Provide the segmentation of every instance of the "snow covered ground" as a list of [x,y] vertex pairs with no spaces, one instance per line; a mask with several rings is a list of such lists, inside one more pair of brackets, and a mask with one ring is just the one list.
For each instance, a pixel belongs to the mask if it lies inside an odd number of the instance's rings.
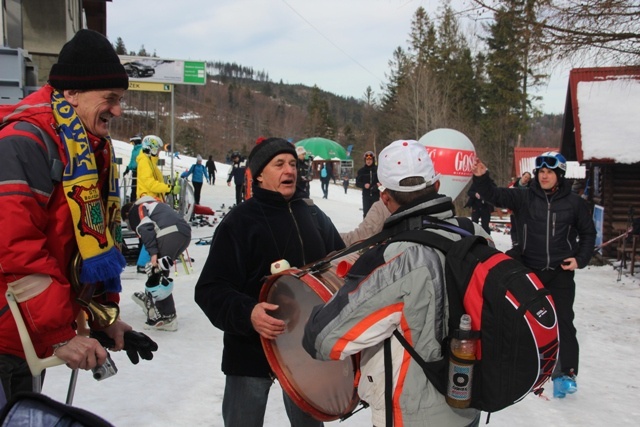
[[[212,326],[193,300],[193,290],[210,247],[192,244],[188,250],[194,260],[193,269],[188,275],[180,265],[176,276],[174,292],[180,328],[177,332],[146,331],[160,346],[152,361],[143,361],[133,366],[124,353],[113,353],[112,357],[119,370],[116,376],[98,382],[87,372],[80,372],[73,404],[98,414],[118,427],[171,426],[222,426],[221,407],[225,376],[221,373],[222,332]],[[610,266],[586,268],[577,272],[576,323],[581,349],[581,360],[578,393],[561,400],[551,398],[550,384],[545,391],[546,399],[530,395],[523,401],[491,416],[491,426],[609,426],[634,425],[640,418],[640,372],[636,365],[640,360],[640,273],[633,277],[623,273],[622,281],[617,281],[618,273]],[[360,191],[351,188],[345,196],[342,185],[330,185],[328,200],[323,200],[319,181],[312,181],[311,197],[331,218],[339,231],[351,231],[362,219]],[[122,318],[140,331],[145,320],[141,309],[129,298],[132,293],[143,289],[145,277],[129,265],[123,275]],[[217,164],[218,172],[215,186],[203,185],[202,204],[218,210],[222,204],[228,206],[234,203],[234,188],[226,185],[227,165]],[[65,366],[48,369],[43,392],[54,399],[65,401],[70,372]],[[265,422],[266,427],[279,427],[289,425],[283,406],[280,387],[276,384],[272,389]],[[358,413],[344,422],[334,421],[325,425],[362,427],[371,425],[369,409]],[[118,156],[123,158],[123,168],[128,163],[131,145],[115,141]],[[193,229],[194,240],[211,237],[215,228],[197,227]],[[196,160],[182,155],[173,165],[180,173]],[[499,248],[505,250],[510,246],[509,236],[494,232],[494,238]]]

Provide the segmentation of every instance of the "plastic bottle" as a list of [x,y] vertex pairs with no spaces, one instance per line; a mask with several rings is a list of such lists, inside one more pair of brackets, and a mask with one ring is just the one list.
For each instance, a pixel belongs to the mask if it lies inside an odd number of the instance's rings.
[[473,367],[475,359],[476,341],[472,336],[471,327],[471,317],[465,313],[461,318],[460,323],[460,328],[453,333],[450,345],[450,353],[449,370],[446,401],[451,406],[457,408],[468,408],[471,402],[473,374]]

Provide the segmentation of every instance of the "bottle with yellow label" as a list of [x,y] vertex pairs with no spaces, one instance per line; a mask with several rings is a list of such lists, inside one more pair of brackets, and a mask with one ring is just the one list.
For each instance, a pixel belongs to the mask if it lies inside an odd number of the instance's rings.
[[461,318],[460,323],[460,328],[453,333],[450,345],[450,358],[446,400],[449,405],[456,408],[468,408],[471,402],[473,374],[473,368],[475,359],[476,341],[472,336],[471,325],[471,317],[465,313]]

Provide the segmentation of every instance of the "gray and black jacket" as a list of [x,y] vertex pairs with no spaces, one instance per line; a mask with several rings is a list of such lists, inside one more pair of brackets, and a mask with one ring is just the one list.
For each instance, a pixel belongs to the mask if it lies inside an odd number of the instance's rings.
[[174,261],[187,249],[191,238],[191,228],[184,218],[167,204],[149,196],[144,196],[137,200],[129,212],[128,219],[130,225],[140,237],[150,255],[158,255],[158,257],[169,256]]

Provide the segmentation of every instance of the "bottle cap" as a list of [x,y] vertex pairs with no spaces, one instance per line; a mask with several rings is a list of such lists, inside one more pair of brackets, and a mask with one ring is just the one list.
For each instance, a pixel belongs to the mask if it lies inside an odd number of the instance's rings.
[[460,322],[460,329],[466,331],[470,331],[471,329],[471,320],[472,322],[471,316],[467,314],[463,314],[461,317]]

